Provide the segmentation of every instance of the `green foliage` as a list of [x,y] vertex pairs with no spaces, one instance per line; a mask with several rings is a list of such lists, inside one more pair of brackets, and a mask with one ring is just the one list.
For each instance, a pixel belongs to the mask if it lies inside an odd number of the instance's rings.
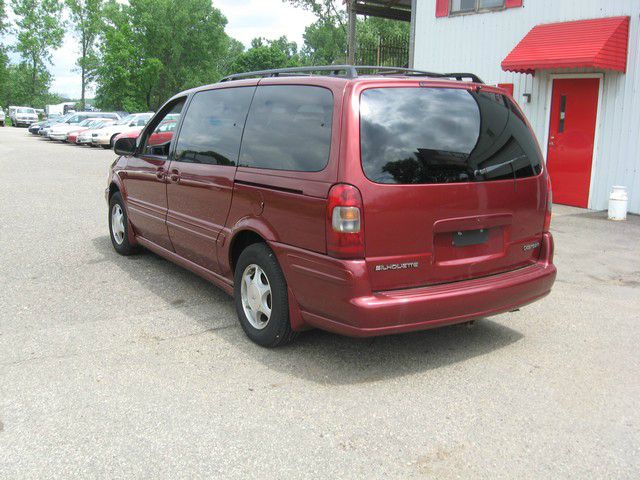
[[302,48],[302,53],[306,62],[311,65],[325,65],[345,63],[346,59],[346,54],[347,36],[343,28],[329,21],[323,20],[319,20],[305,28],[304,37],[304,44]]
[[258,38],[252,40],[251,48],[238,56],[229,69],[229,73],[237,73],[260,70],[299,66],[301,63],[300,58],[297,52],[297,46],[295,42],[289,42],[285,36],[275,40],[269,40]]
[[[0,42],[0,108],[5,105],[4,101],[8,100],[6,93],[8,78],[8,58],[5,45]],[[8,26],[7,23],[5,4],[4,0],[0,0],[0,41],[2,41]]]
[[[14,12],[11,18],[16,25],[9,30],[15,34],[16,42],[12,48],[20,54],[21,62],[17,65],[9,65],[6,46],[0,45],[0,105],[21,104],[42,107],[47,101],[56,102],[61,99],[48,94],[51,81],[47,66],[51,59],[51,52],[61,44],[64,33],[62,18],[62,8],[67,7],[69,24],[78,43],[77,67],[81,75],[82,91],[79,108],[84,108],[86,87],[92,83],[96,84],[96,107],[132,111],[154,110],[170,97],[181,90],[217,81],[221,76],[236,72],[308,65],[344,63],[346,56],[346,12],[336,0],[282,0],[316,14],[317,21],[306,28],[301,49],[284,37],[272,40],[262,38],[254,39],[249,49],[225,33],[226,17],[207,0],[9,0]],[[357,39],[359,46],[369,48],[375,58],[380,39],[407,38],[410,24],[375,18],[358,18]],[[4,7],[8,0],[0,0],[0,39],[5,38],[10,26]]]
[[81,75],[81,92],[80,109],[85,110],[85,96],[87,84],[92,80],[98,65],[98,59],[95,48],[96,42],[103,26],[103,12],[104,0],[65,0],[70,13],[70,23],[79,42],[80,56],[77,61],[77,66],[79,67]]
[[227,19],[207,0],[131,0],[127,5],[110,0],[105,7],[105,24],[100,48],[101,62],[97,70],[97,103],[99,107],[124,109],[130,111],[155,109],[175,93],[186,88],[214,82],[219,79],[229,63],[226,53],[239,54],[238,44],[231,41],[224,31]]
[[31,84],[32,76],[32,71],[30,66],[24,63],[16,65],[11,65],[7,67],[5,80],[0,91],[0,105],[6,108],[9,104],[14,105],[27,105],[37,108],[42,108],[49,103],[59,103],[60,97],[49,92],[51,77],[50,73],[41,66],[36,76],[35,95]]
[[0,0],[0,35],[4,34],[8,26],[5,5],[5,0]]
[[[307,63],[316,65],[344,63],[346,61],[347,37],[345,30],[342,26],[334,21],[320,19],[305,29],[302,53]],[[359,49],[374,48],[381,39],[390,40],[408,40],[410,27],[408,22],[404,22],[371,17],[363,19],[358,19],[356,26],[356,36]]]
[[343,28],[346,36],[346,10],[338,10],[335,0],[284,0],[282,1],[312,12],[323,23],[328,23]]
[[51,61],[51,51],[61,45],[64,33],[61,17],[62,11],[62,4],[57,0],[12,0],[12,6],[15,19],[17,39],[15,49],[20,55],[24,64],[29,66],[30,74],[28,81],[29,90],[34,100],[39,94],[39,89],[43,83],[39,77],[46,71],[46,64]]

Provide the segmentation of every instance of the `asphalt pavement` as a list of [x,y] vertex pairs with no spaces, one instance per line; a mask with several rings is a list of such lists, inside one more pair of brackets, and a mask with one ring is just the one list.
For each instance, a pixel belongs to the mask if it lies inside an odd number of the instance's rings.
[[640,218],[632,215],[627,222],[609,222],[604,213],[557,206],[553,215],[558,280],[550,297],[515,312],[480,320],[472,327],[458,326],[418,333],[359,340],[313,330],[285,348],[270,350],[253,345],[239,328],[231,299],[211,284],[149,252],[127,258],[116,255],[109,242],[104,188],[114,152],[51,142],[30,135],[24,129],[0,128],[0,479],[91,478],[234,478],[485,479],[636,478],[640,477]]

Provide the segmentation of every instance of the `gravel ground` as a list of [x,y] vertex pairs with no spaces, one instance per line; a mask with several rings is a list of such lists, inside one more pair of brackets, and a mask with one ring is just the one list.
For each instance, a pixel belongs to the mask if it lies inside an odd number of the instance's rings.
[[30,136],[24,129],[0,128],[0,385],[0,479],[57,478],[489,478],[638,478],[640,474],[640,352],[640,218],[634,215],[625,223],[608,222],[602,213],[556,206],[553,220],[559,276],[551,296],[520,311],[478,321],[473,328],[459,326],[406,335],[360,340],[314,331],[306,333],[286,349],[266,350],[248,342],[238,325],[230,298],[202,279],[148,252],[130,259],[116,255],[109,242],[103,191],[113,152],[58,144]]

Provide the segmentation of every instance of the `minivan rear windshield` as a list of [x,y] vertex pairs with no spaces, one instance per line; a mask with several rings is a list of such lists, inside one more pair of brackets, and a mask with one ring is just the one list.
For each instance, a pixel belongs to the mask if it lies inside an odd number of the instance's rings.
[[542,158],[536,142],[520,112],[506,96],[495,93],[454,88],[376,88],[365,90],[361,96],[360,108],[361,134],[361,159],[365,175],[374,182],[396,184],[425,184],[490,181],[536,176],[541,170]]

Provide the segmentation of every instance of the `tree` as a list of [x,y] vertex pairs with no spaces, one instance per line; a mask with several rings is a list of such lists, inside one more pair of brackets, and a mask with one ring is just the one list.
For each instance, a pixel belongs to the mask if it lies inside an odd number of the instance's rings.
[[[344,63],[346,59],[347,41],[346,14],[345,10],[337,10],[335,1],[329,0],[282,0],[297,6],[311,11],[319,18],[316,22],[306,27],[304,35],[304,42],[301,52],[304,63],[314,65]],[[397,21],[373,17],[357,18],[356,30],[357,36],[357,44],[361,53],[368,51],[373,51],[375,61],[375,50],[382,40],[408,41],[410,26],[408,22]],[[376,63],[368,61],[364,63]]]
[[35,108],[43,108],[50,100],[53,96],[49,93],[49,89],[51,81],[51,75],[45,68],[41,67],[36,76],[35,94],[31,83],[32,77],[31,66],[23,62],[16,65],[8,65],[6,72],[6,80],[0,90],[0,104],[5,105],[30,105]]
[[332,64],[345,63],[346,59],[346,35],[345,30],[330,21],[322,20],[318,21],[306,27],[303,37],[304,39],[304,44],[302,48],[302,53],[305,63],[312,65],[328,65]]
[[51,51],[57,48],[61,45],[64,33],[61,17],[62,11],[62,5],[59,0],[12,0],[12,7],[15,18],[17,42],[14,48],[21,55],[23,62],[30,68],[29,89],[32,100],[37,96],[39,87],[39,75],[46,71],[46,64],[51,62]]
[[179,91],[218,80],[229,64],[226,54],[231,50],[234,55],[239,54],[237,42],[232,42],[224,31],[226,19],[219,10],[213,7],[210,0],[131,0],[126,4],[110,0],[105,6],[105,25],[100,43],[101,63],[97,70],[97,104],[104,108],[115,108],[128,110],[155,109],[171,96]]
[[313,12],[320,21],[324,23],[329,23],[341,28],[346,36],[347,20],[345,11],[336,9],[335,0],[283,0],[283,2],[292,4],[294,6]]
[[97,39],[103,25],[103,12],[104,0],[66,0],[66,4],[69,8],[71,25],[74,30],[80,45],[80,56],[77,62],[81,75],[81,90],[80,109],[85,110],[85,97],[87,84],[92,79],[97,67],[97,57],[95,49]]
[[230,68],[231,73],[237,73],[260,70],[299,66],[300,60],[297,51],[297,46],[295,42],[289,42],[285,35],[275,40],[268,40],[260,38],[256,38],[252,40],[251,47],[245,52],[239,55]]
[[[0,43],[0,108],[7,105],[8,99],[6,94],[8,75],[8,57],[6,52],[5,45]],[[3,39],[8,26],[6,16],[5,4],[4,0],[0,0],[0,40]]]

